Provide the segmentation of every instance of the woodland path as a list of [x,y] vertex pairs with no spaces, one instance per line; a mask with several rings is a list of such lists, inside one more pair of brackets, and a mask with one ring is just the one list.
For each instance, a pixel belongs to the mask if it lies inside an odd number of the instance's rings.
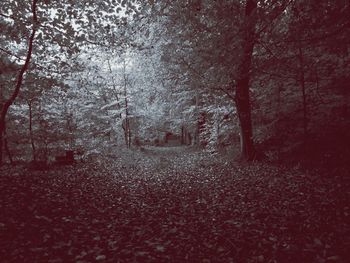
[[276,167],[268,164],[234,165],[215,157],[186,148],[150,148],[140,151],[126,153],[120,156],[106,158],[95,164],[80,164],[64,167],[55,167],[47,171],[30,171],[24,168],[1,168],[0,173],[0,262],[241,262],[347,262],[350,245],[349,210],[349,181],[334,175],[327,177],[316,172],[310,173],[298,169]]

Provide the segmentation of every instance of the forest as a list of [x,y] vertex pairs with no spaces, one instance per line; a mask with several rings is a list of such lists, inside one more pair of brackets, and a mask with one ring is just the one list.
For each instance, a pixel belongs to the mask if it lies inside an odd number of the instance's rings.
[[0,5],[0,256],[4,262],[267,262],[347,262],[350,256],[350,177],[350,2],[346,0],[138,0],[31,0],[25,1],[3,0]]

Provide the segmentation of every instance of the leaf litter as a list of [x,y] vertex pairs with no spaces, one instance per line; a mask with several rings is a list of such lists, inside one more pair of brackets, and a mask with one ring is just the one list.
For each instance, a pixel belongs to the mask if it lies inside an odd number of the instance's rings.
[[345,176],[328,176],[320,171],[305,171],[295,168],[279,167],[264,163],[254,163],[249,166],[231,162],[219,157],[185,148],[160,148],[150,147],[142,151],[138,151],[113,158],[105,158],[95,163],[85,163],[43,171],[30,171],[22,167],[0,170],[0,253],[4,262],[203,262],[347,262],[350,245],[349,208],[349,178]]

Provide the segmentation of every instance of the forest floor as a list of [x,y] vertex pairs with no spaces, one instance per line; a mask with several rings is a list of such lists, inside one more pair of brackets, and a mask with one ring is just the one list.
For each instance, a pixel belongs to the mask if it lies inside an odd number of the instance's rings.
[[109,156],[95,163],[79,163],[72,166],[56,166],[44,171],[32,171],[24,167],[0,167],[0,262],[7,262],[222,262],[350,262],[350,178],[346,171],[337,170],[330,174],[320,171],[303,171],[297,168],[279,167],[264,163],[246,165],[230,162],[226,159],[196,151],[190,148],[150,148],[140,151],[128,152],[120,156]]

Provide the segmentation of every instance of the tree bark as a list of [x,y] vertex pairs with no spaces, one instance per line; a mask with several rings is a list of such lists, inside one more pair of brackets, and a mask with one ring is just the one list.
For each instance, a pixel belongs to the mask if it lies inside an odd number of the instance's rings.
[[36,151],[34,139],[33,132],[32,123],[33,123],[32,119],[33,121],[32,105],[32,101],[28,101],[29,111],[29,130],[30,140],[32,151],[32,160],[35,161],[36,161]]
[[[111,78],[112,82],[113,91],[115,96],[115,98],[118,102],[116,105],[116,109],[119,111],[122,107],[120,103],[119,104],[119,96],[118,94],[116,82],[114,76],[112,69],[111,64],[109,59],[107,59],[107,60],[109,71],[112,76]],[[119,116],[119,119],[122,119],[122,114],[120,111],[118,118]],[[115,135],[115,139],[116,143],[118,141],[118,137],[116,136]]]
[[302,97],[303,117],[303,127],[304,145],[307,139],[307,128],[308,124],[307,115],[307,107],[306,88],[305,78],[304,65],[304,57],[300,41],[299,43],[298,50],[299,54],[298,54],[300,66],[300,81]]
[[3,135],[4,134],[0,133],[0,167],[3,163]]
[[245,10],[245,20],[242,29],[242,48],[243,52],[240,63],[238,67],[238,76],[236,80],[236,87],[235,100],[240,126],[241,156],[242,159],[248,161],[255,159],[256,155],[253,139],[251,112],[251,107],[249,90],[250,74],[254,46],[255,42],[255,36],[256,14],[257,4],[256,0],[247,0]]
[[11,165],[13,164],[13,160],[12,155],[9,148],[8,143],[6,136],[6,128],[5,126],[4,135],[4,139],[3,137],[4,143],[3,141],[4,145],[5,151],[7,155],[9,161]]
[[[0,167],[3,161],[3,132],[0,131]],[[3,103],[3,87],[0,82],[0,109],[2,109]]]
[[[22,66],[17,79],[15,88],[12,93],[9,99],[5,101],[1,109],[0,116],[0,151],[2,154],[3,148],[3,136],[5,131],[6,119],[7,114],[10,107],[14,102],[18,95],[22,84],[25,72],[28,70],[32,54],[34,38],[36,33],[38,20],[37,19],[36,9],[38,0],[33,0],[32,3],[32,23],[33,23],[32,27],[32,31],[29,40],[28,44],[28,48],[25,62],[23,66]],[[2,157],[0,160],[0,166],[2,163]]]
[[185,143],[185,132],[183,124],[181,127],[181,144],[184,145]]
[[0,134],[0,150],[1,148],[0,155],[0,167],[3,162],[4,158],[4,151],[5,151],[10,162],[10,164],[13,164],[13,159],[11,153],[9,149],[7,140],[6,135],[6,123],[5,121],[5,126],[2,134]]
[[125,140],[127,148],[130,148],[131,144],[131,135],[129,117],[128,105],[127,92],[127,83],[126,68],[126,64],[124,59],[123,64],[123,73],[124,83],[124,87],[125,113],[125,124],[124,128]]
[[197,121],[194,132],[194,145],[198,146],[200,144],[199,139],[199,128],[198,121],[200,117],[199,106],[199,92],[200,91],[196,90],[195,101],[195,115],[197,119]]

